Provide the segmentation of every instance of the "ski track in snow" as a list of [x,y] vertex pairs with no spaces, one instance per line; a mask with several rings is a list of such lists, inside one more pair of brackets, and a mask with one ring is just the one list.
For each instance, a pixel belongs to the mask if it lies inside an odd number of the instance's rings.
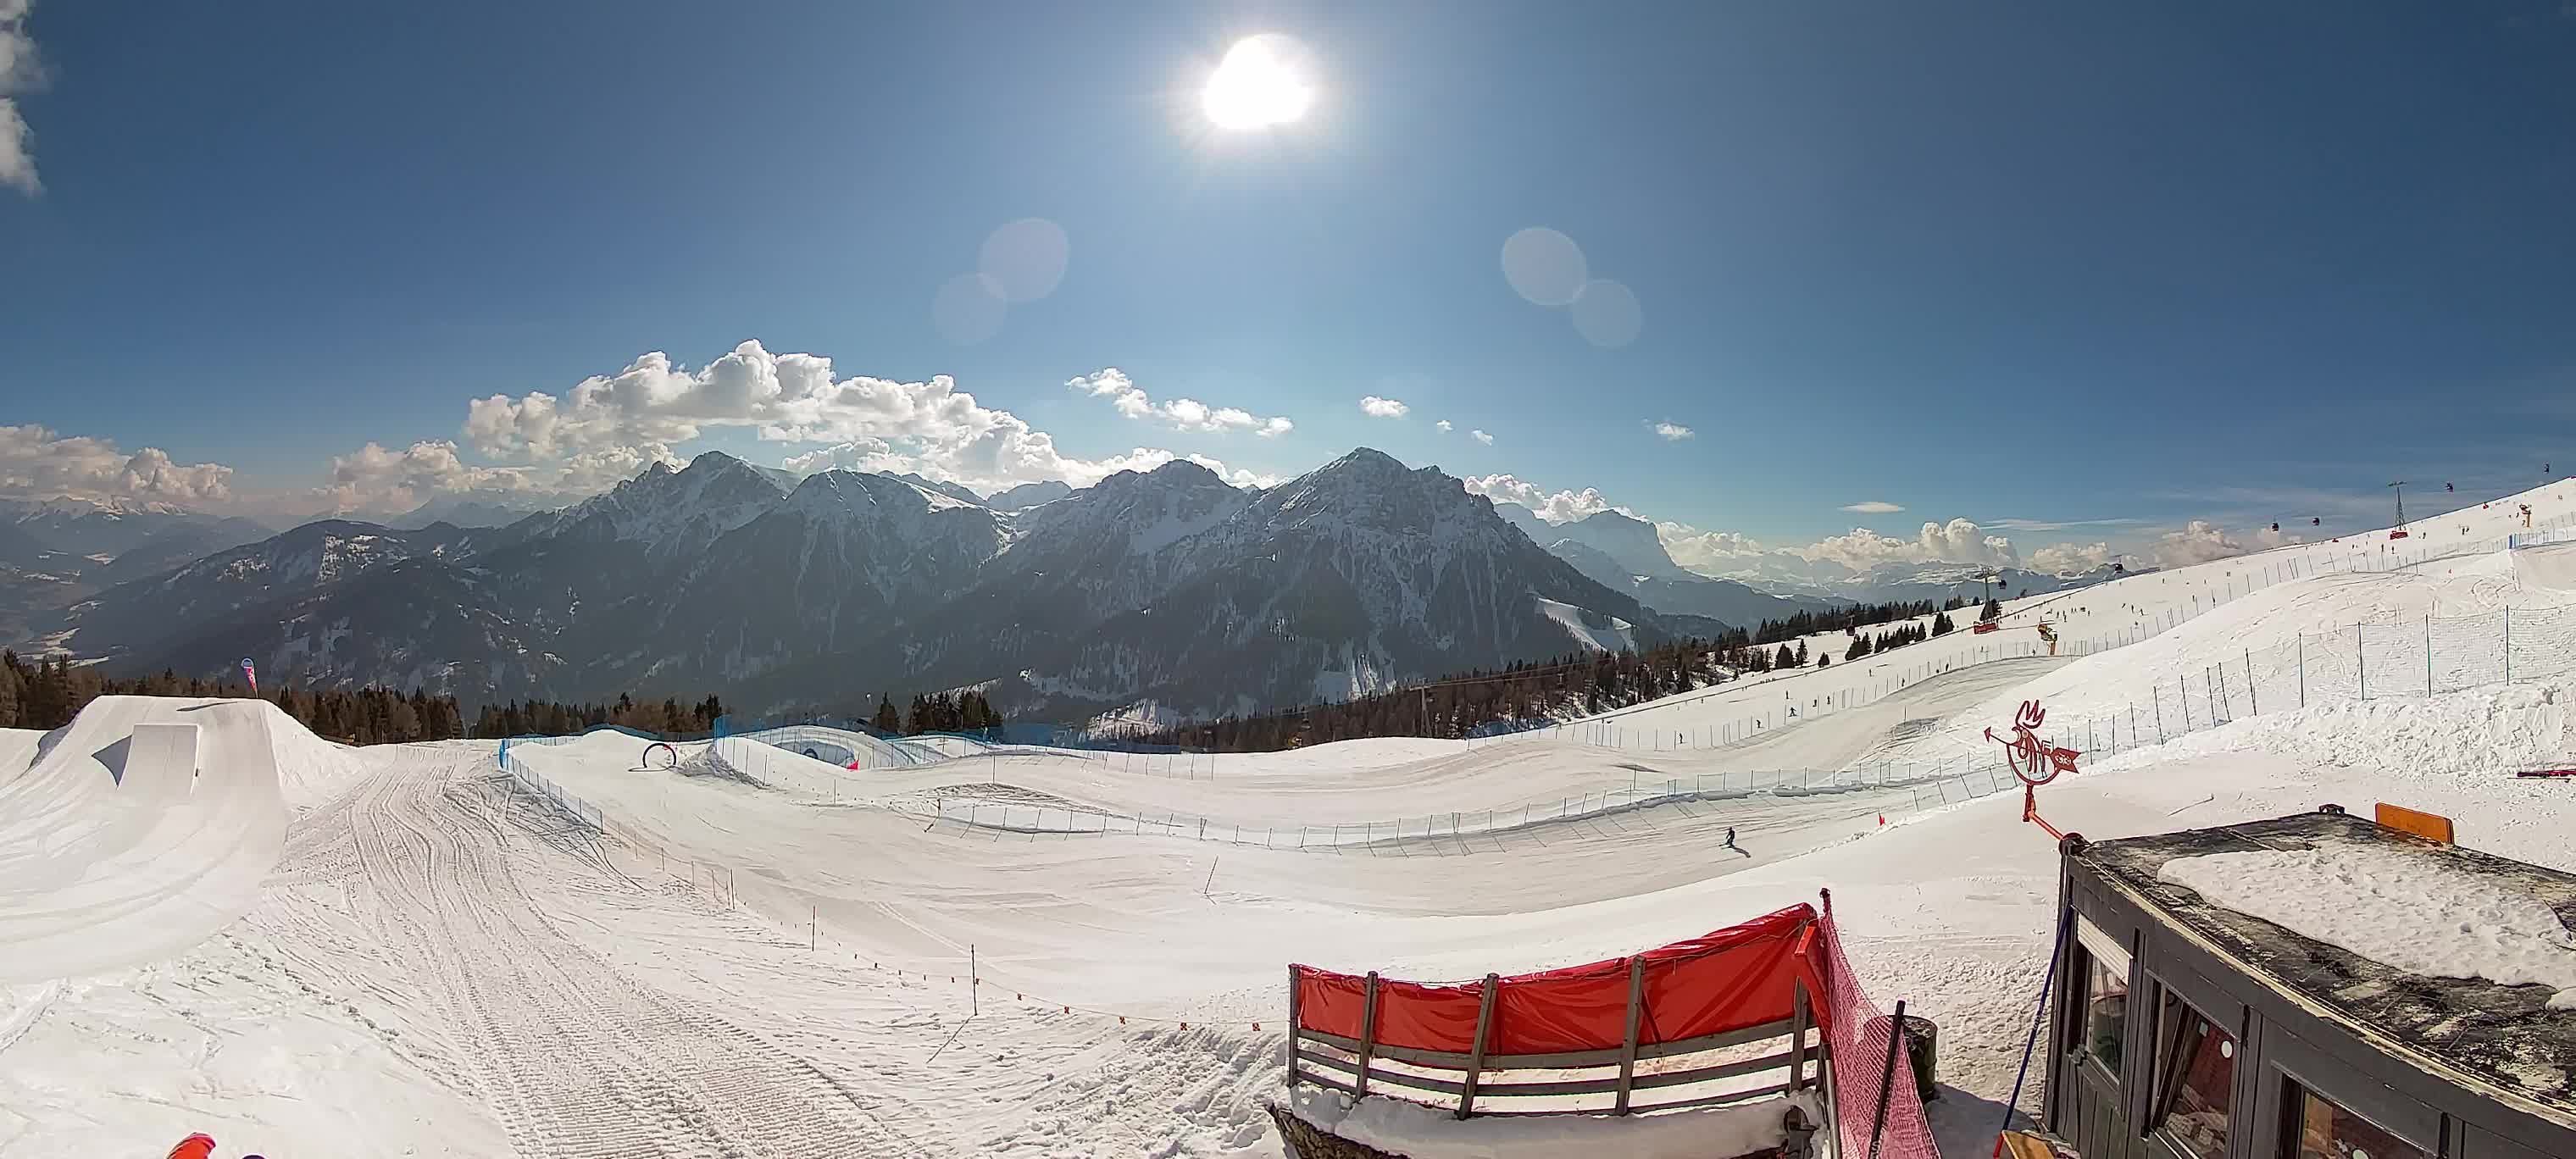
[[378,775],[348,811],[366,880],[377,897],[377,930],[419,988],[466,1041],[477,1087],[504,1120],[521,1152],[536,1156],[697,1156],[930,1153],[876,1118],[858,1097],[810,1065],[695,1007],[625,978],[544,921],[502,859],[503,830],[489,813],[470,806],[463,767],[452,765],[429,776]]

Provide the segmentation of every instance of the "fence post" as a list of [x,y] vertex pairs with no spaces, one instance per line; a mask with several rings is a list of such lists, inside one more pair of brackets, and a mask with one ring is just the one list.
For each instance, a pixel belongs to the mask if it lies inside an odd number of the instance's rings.
[[1456,1117],[1462,1120],[1470,1117],[1490,1033],[1499,981],[1499,974],[1489,973],[1484,979],[1477,1022],[1476,1038],[1470,1053],[1470,1062],[1464,1079]]
[[1803,979],[1793,979],[1793,1003],[1791,1068],[1788,1089],[1793,1093],[1803,1089],[1805,1082],[1804,1067],[1806,1056],[1806,1037],[1811,1007]]
[[2177,676],[2178,696],[2185,719],[2186,734],[2191,730],[2190,716],[2188,711],[2187,684],[2185,678],[2179,675]]
[[2245,667],[2246,681],[2249,692],[2249,715],[2259,715],[2259,702],[2256,687],[2257,683],[2250,657],[2250,647],[2245,652]]
[[2428,697],[2434,694],[2434,668],[2432,652],[2432,644],[2429,627],[2430,618],[2429,614],[2425,617],[2424,626],[2424,636],[2426,647],[2427,693]]
[[1620,1057],[1614,1113],[1622,1115],[1630,1113],[1631,1096],[1643,1004],[1643,960],[1641,956],[1630,956],[1629,961],[1629,980],[1624,1039]]
[[2507,684],[2511,684],[2511,662],[2510,607],[2504,610],[2503,642],[2504,648],[2504,679]]
[[2363,648],[2364,625],[2356,624],[2356,652],[2357,674],[2361,700],[2367,701],[2367,685],[2366,658]]
[[1299,992],[1302,966],[1292,963],[1287,966],[1290,985],[1288,1004],[1286,1047],[1287,1085],[1293,1091],[1299,1082],[1298,1047],[1301,1028]]
[[2298,683],[2300,702],[2300,707],[2304,709],[2307,705],[2307,699],[2304,680],[2304,634],[2297,636],[2298,676]]
[[1354,1090],[1355,1095],[1364,1097],[1367,1092],[1370,1063],[1374,1051],[1380,984],[1379,973],[1371,970],[1366,976],[1362,1033],[1357,1054],[1357,1071]]
[[1890,1097],[1897,1052],[1903,1048],[1905,1031],[1905,1001],[1898,1000],[1890,1020],[1890,1037],[1884,1062],[1871,1135],[1870,1158],[1875,1159],[1880,1149],[1880,1138]]

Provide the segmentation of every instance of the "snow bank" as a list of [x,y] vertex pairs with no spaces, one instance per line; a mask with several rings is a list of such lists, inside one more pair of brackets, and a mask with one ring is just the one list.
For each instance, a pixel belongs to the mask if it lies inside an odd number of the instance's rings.
[[2336,703],[2245,718],[2103,761],[2106,772],[2185,758],[2246,751],[2267,752],[2318,765],[2382,769],[2402,776],[2432,779],[2502,775],[2518,769],[2562,766],[2576,758],[2576,732],[2570,731],[2570,706],[2576,706],[2576,683],[2535,683],[2485,687],[2427,697]]
[[2175,859],[2160,868],[2159,878],[2193,889],[2209,901],[2413,974],[2454,978],[2480,978],[2506,985],[2540,984],[2555,988],[2552,1009],[2576,1009],[2576,938],[2539,899],[2504,888],[2496,879],[2452,864],[2444,857],[2369,846],[2327,846],[2312,849],[2225,853]]
[[1346,1140],[1412,1159],[1555,1159],[1576,1155],[1607,1159],[1724,1159],[1776,1147],[1787,1140],[1782,1118],[1791,1105],[1802,1109],[1809,1123],[1823,1123],[1820,1101],[1812,1091],[1746,1104],[1627,1116],[1591,1115],[1488,1117],[1459,1120],[1449,1111],[1386,1096],[1359,1099],[1315,1086],[1298,1087],[1292,1109],[1301,1120]]

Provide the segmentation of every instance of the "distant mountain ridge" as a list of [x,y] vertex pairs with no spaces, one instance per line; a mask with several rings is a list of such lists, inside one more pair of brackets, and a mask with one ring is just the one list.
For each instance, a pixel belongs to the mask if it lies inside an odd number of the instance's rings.
[[273,530],[245,518],[216,515],[168,503],[118,498],[0,499],[0,641],[30,641],[52,625],[61,609],[122,582],[155,574],[213,553],[274,534]]
[[922,479],[832,470],[803,479],[711,452],[678,469],[660,463],[596,498],[499,527],[396,529],[342,521],[315,523],[98,594],[63,615],[67,647],[118,665],[214,672],[250,655],[266,679],[326,687],[418,683],[468,700],[719,692],[744,708],[848,708],[877,694],[980,685],[1005,712],[1071,719],[1148,700],[1180,713],[1205,715],[1351,695],[1449,671],[1561,656],[1612,640],[1659,641],[1707,622],[1662,616],[1535,545],[1453,477],[1363,449],[1265,492],[1244,492],[1188,460],[1113,475],[1088,489],[1020,488],[986,501]]
[[1781,619],[1800,611],[1819,612],[1849,601],[1814,596],[1772,593],[1738,581],[1701,576],[1674,563],[1651,522],[1608,509],[1565,524],[1549,524],[1528,509],[1514,504],[1496,504],[1496,510],[1540,545],[1602,585],[1631,595],[1642,604],[1662,613],[1705,617],[1750,630],[1766,619]]
[[[1856,603],[1943,601],[1953,597],[1975,599],[2008,589],[2014,595],[2049,594],[2106,581],[2128,573],[2112,563],[2068,573],[2047,573],[2016,567],[1933,561],[1890,561],[1865,569],[1781,550],[1745,555],[1722,569],[1686,570],[1671,558],[1651,522],[1608,509],[1568,523],[1549,523],[1519,504],[1498,503],[1496,509],[1538,543],[1606,585],[1620,588],[1621,576],[1640,601],[1664,613],[1702,615],[1749,629],[1762,619]],[[1991,569],[1994,583],[1980,581]]]

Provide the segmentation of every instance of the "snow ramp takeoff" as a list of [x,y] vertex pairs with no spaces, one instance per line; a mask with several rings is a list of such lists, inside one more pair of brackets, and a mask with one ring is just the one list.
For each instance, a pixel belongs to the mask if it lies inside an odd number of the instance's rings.
[[0,984],[85,974],[169,956],[199,942],[249,909],[283,847],[289,812],[280,790],[281,764],[299,768],[327,746],[263,700],[175,700],[119,696],[95,700],[69,725],[45,735],[30,754],[0,765],[0,947]]

